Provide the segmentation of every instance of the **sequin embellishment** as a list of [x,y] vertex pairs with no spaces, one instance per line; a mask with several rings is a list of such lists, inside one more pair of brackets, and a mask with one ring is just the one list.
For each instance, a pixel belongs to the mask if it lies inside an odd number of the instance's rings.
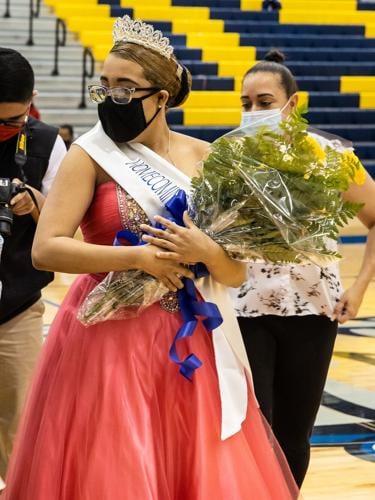
[[[117,198],[121,223],[123,229],[128,229],[134,233],[139,237],[143,234],[139,227],[141,224],[151,224],[146,214],[136,201],[118,185],[116,185]],[[172,313],[179,311],[180,307],[178,302],[177,293],[173,292],[168,292],[160,301],[161,308]]]
[[164,295],[160,301],[160,306],[165,310],[172,313],[176,312],[180,310],[177,294],[178,293],[170,291],[165,295]]

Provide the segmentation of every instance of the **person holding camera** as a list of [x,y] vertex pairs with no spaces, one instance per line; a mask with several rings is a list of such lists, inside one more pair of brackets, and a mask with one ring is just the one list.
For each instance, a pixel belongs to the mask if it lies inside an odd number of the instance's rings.
[[57,129],[35,119],[29,115],[34,91],[34,73],[29,63],[21,54],[14,50],[0,47],[0,234],[4,240],[0,261],[0,281],[2,285],[2,293],[0,299],[0,477],[4,478],[11,449],[29,378],[33,370],[42,342],[42,318],[44,306],[41,300],[41,289],[53,279],[53,273],[36,270],[31,263],[31,249],[40,211],[66,149]]

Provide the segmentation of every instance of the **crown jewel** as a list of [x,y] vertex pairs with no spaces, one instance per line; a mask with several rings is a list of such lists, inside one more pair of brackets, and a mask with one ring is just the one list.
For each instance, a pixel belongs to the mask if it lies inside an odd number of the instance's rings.
[[121,42],[129,42],[138,44],[151,49],[159,53],[168,59],[170,59],[173,53],[173,47],[171,46],[168,38],[164,36],[162,32],[158,30],[154,30],[153,26],[145,23],[139,20],[132,20],[127,14],[121,18],[117,18],[114,24],[112,34],[113,32],[113,39],[114,43]]

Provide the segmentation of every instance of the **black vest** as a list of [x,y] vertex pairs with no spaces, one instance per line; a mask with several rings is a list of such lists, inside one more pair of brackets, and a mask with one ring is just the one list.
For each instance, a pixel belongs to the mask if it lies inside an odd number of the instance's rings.
[[[36,225],[31,215],[18,216],[14,215],[14,220],[12,226],[12,235],[4,238],[4,244],[0,259],[0,280],[2,284],[2,294],[0,298],[0,324],[9,320],[25,310],[40,298],[42,288],[48,284],[53,278],[53,273],[37,270],[32,266],[31,251]],[[24,169],[28,184],[38,190],[41,189],[42,181],[48,167],[50,156],[57,137],[58,130],[41,122],[29,117],[28,124],[29,131],[27,135],[27,159]],[[0,177],[5,177],[11,180],[16,177],[22,178],[14,159],[17,141],[17,136],[8,140],[0,143]]]

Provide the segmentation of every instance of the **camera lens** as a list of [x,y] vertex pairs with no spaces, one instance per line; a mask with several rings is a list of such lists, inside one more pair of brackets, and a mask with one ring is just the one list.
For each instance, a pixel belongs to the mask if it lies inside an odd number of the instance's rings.
[[0,234],[4,236],[8,236],[11,235],[11,228],[13,220],[13,215],[12,210],[8,208],[3,206],[1,207],[0,205]]

